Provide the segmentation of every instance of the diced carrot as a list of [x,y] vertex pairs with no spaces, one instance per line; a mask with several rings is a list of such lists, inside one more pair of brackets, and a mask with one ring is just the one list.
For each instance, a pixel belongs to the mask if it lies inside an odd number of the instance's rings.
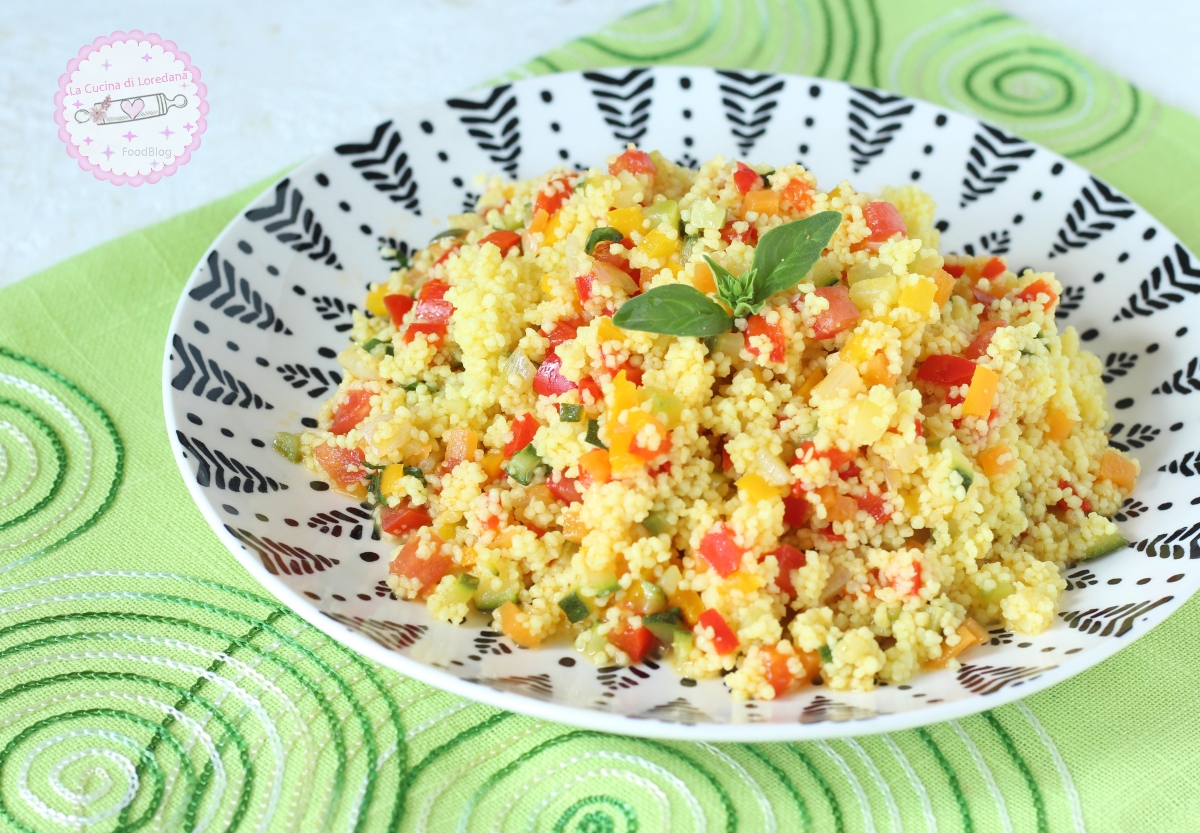
[[1135,484],[1138,471],[1137,465],[1124,457],[1118,452],[1110,448],[1106,450],[1101,459],[1098,477],[1109,480],[1125,493],[1131,492]]
[[497,610],[501,623],[501,630],[517,644],[527,648],[536,648],[542,640],[530,631],[520,608],[513,602],[509,601],[500,606]]
[[753,211],[759,214],[774,215],[779,213],[780,207],[780,197],[778,193],[772,190],[751,190],[744,195],[742,205],[744,213]]
[[932,277],[937,286],[937,291],[934,300],[940,309],[949,299],[955,284],[955,277],[950,273],[942,268],[934,269]]
[[1058,296],[1043,279],[1038,279],[1017,293],[1017,297],[1021,300],[1032,303],[1037,300],[1039,296],[1043,296],[1047,298],[1043,303],[1044,308],[1047,312],[1058,302]]
[[856,515],[859,507],[857,502],[850,496],[837,494],[836,486],[829,485],[821,488],[818,492],[826,509],[828,520],[833,521],[847,521],[853,519]]
[[1017,460],[1016,456],[1010,447],[1002,444],[998,444],[987,449],[980,454],[977,459],[985,475],[991,478],[1008,471],[1016,464]]
[[985,366],[979,364],[974,373],[967,394],[962,406],[962,416],[974,416],[986,418],[990,414],[997,390],[999,377],[996,372]]
[[696,289],[707,294],[711,294],[716,293],[717,289],[711,269],[706,263],[693,264],[693,284]]
[[957,644],[953,646],[943,646],[942,654],[936,659],[930,660],[922,664],[922,670],[928,671],[946,668],[950,661],[969,648],[987,641],[988,633],[979,623],[968,617],[962,622],[957,631],[959,639]]
[[1059,443],[1067,439],[1077,422],[1063,409],[1051,407],[1047,414],[1047,423],[1048,429],[1046,433],[1046,438]]

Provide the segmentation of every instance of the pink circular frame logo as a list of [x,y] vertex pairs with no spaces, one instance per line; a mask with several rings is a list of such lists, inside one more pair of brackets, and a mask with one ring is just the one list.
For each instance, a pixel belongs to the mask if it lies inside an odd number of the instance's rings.
[[55,119],[68,154],[95,177],[117,185],[155,183],[189,161],[193,151],[199,147],[209,107],[205,99],[207,91],[189,57],[172,42],[137,30],[127,33],[118,31],[82,47],[60,78],[55,100]]

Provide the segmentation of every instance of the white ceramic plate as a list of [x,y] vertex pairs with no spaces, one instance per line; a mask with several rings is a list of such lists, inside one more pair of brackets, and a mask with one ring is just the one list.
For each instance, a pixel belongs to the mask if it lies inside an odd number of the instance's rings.
[[[1045,149],[934,105],[821,79],[663,67],[548,76],[482,90],[400,115],[359,133],[294,170],[227,227],[199,264],[176,309],[164,360],[164,401],[171,443],[191,495],[220,540],[269,590],[318,628],[387,667],[464,696],[539,717],[617,733],[720,741],[802,740],[890,731],[960,717],[1017,699],[1094,666],[1163,620],[1200,586],[1200,571],[1186,572],[1186,562],[1200,557],[1198,441],[1192,393],[1200,391],[1200,328],[1189,330],[1200,308],[1200,264],[1150,215],[1076,165]],[[473,205],[479,171],[529,178],[556,164],[597,165],[631,140],[691,166],[716,154],[775,163],[803,161],[827,188],[846,177],[861,191],[916,180],[937,199],[944,251],[1005,253],[1013,267],[1053,268],[1066,286],[1058,314],[1105,363],[1115,444],[1141,459],[1144,475],[1117,520],[1135,547],[1065,571],[1069,584],[1057,625],[1035,638],[993,630],[990,645],[970,651],[965,665],[859,695],[814,687],[773,702],[735,703],[719,680],[694,682],[651,660],[631,668],[594,668],[567,646],[522,650],[478,620],[460,628],[432,620],[422,604],[395,601],[384,583],[390,545],[374,539],[367,510],[330,491],[270,449],[276,431],[299,429],[339,380],[336,354],[345,346],[350,310],[363,301],[367,284],[387,277],[390,265],[378,255],[381,241],[410,250],[444,227],[444,217]]]

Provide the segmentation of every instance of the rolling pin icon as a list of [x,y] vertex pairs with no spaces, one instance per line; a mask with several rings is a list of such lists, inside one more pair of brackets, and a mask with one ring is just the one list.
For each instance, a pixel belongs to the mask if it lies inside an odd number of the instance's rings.
[[[161,93],[157,93],[109,101],[108,108],[98,103],[90,109],[78,109],[74,117],[76,122],[81,124],[90,120],[100,124],[116,124],[138,120],[143,120],[165,115],[168,109],[174,107],[181,108],[187,105],[187,97],[181,93],[170,99]],[[110,112],[109,108],[115,106],[116,112]]]

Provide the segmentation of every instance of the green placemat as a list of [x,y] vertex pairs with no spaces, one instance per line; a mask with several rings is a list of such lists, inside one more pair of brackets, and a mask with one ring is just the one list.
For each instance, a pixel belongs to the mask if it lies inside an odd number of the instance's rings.
[[[169,453],[160,400],[160,368],[168,323],[184,282],[216,234],[266,183],[71,259],[0,293],[0,795],[0,826],[21,830],[527,830],[587,833],[672,830],[1189,831],[1200,825],[1198,675],[1191,658],[1199,647],[1200,604],[1193,600],[1151,635],[1091,671],[1013,707],[924,730],[827,743],[716,746],[606,737],[474,705],[384,670],[331,642],[271,599],[218,543],[191,502]],[[512,75],[629,63],[711,64],[849,78],[968,111],[1072,156],[1151,210],[1195,249],[1200,242],[1200,124],[991,7],[943,0],[887,5],[870,0],[681,1],[647,9],[536,60]]]

